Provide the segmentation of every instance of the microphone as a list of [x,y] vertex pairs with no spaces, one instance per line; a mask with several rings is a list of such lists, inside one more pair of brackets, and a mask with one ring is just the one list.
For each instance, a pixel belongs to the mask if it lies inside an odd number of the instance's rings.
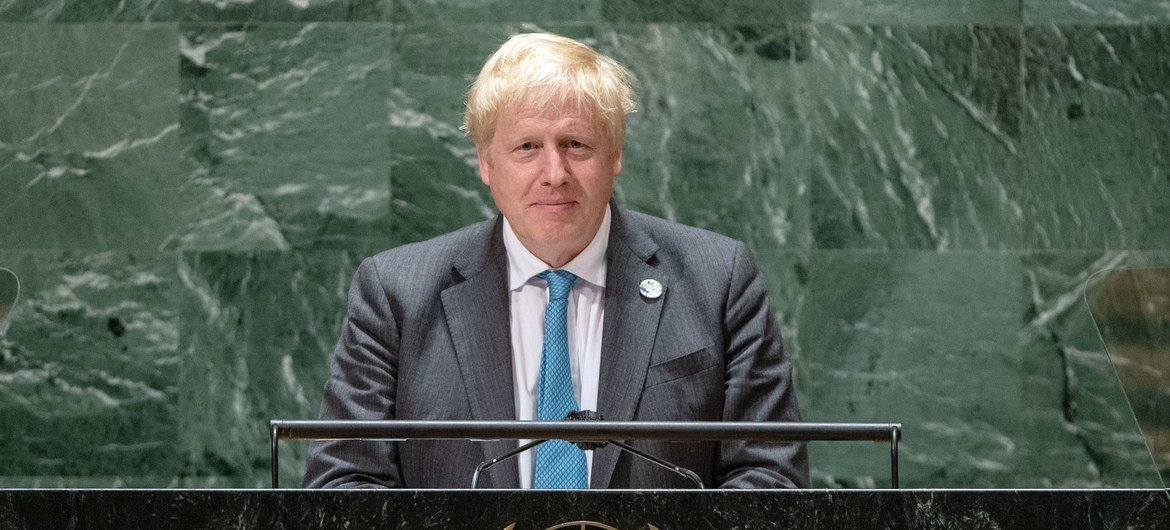
[[[625,443],[614,440],[604,441],[579,441],[567,440],[584,451],[601,449],[610,443],[626,452],[681,476],[695,483],[698,489],[704,489],[704,485],[700,477],[691,470],[671,463],[637,449]],[[549,440],[534,440],[498,457],[487,461],[481,462],[473,473],[471,481],[471,489],[477,489],[480,475],[491,467],[534,448]],[[567,414],[563,421],[603,421],[602,416],[595,411],[589,410],[573,411]]]

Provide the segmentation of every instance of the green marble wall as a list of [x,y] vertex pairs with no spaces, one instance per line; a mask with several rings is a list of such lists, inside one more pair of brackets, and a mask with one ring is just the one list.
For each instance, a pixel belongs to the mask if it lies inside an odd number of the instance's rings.
[[[267,419],[314,417],[350,276],[361,258],[383,248],[435,235],[494,214],[489,195],[475,176],[473,147],[458,131],[462,94],[485,56],[513,31],[545,29],[584,39],[627,64],[640,80],[640,110],[631,120],[618,199],[630,207],[745,239],[761,261],[793,357],[806,418],[817,421],[900,421],[905,425],[901,482],[912,487],[1152,486],[1158,479],[1081,295],[1087,277],[1105,267],[1170,264],[1170,7],[1160,0],[784,0],[780,1],[490,0],[15,0],[0,3],[0,264],[21,274],[26,293],[0,355],[0,486],[259,486],[268,482]],[[886,482],[885,448],[870,444],[812,445],[814,483],[823,486],[874,486]],[[281,464],[287,482],[300,471],[303,447],[291,443]]]

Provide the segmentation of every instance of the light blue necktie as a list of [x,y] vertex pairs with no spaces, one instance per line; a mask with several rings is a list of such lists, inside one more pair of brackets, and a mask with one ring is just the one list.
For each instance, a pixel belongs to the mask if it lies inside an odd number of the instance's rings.
[[[537,275],[549,284],[549,302],[545,311],[544,332],[539,385],[537,397],[537,419],[543,421],[561,421],[569,413],[579,409],[574,394],[568,348],[567,306],[569,293],[577,277],[565,270],[548,270]],[[587,468],[585,453],[573,444],[560,440],[550,440],[536,447],[534,487],[538,489],[583,489],[587,487]]]

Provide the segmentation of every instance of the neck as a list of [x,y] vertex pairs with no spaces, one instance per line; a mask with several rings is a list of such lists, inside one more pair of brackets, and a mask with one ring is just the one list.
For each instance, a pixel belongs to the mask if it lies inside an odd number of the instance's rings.
[[570,262],[582,252],[589,242],[587,241],[583,244],[578,244],[570,247],[565,245],[547,245],[531,244],[522,240],[522,244],[536,257],[546,264],[551,268],[559,268]]

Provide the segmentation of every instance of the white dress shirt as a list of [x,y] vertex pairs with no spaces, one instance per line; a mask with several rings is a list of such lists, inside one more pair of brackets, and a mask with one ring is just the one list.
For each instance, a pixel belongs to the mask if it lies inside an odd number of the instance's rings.
[[[534,276],[551,268],[530,252],[519,240],[506,218],[503,227],[503,238],[508,258],[508,279],[515,407],[517,420],[533,420],[535,416],[543,342],[544,311],[548,303],[548,283]],[[578,276],[569,295],[567,312],[569,356],[574,390],[580,410],[597,410],[597,397],[599,384],[606,270],[606,253],[610,231],[611,213],[608,206],[605,215],[597,233],[587,247],[577,256],[561,268]],[[519,479],[521,488],[531,488],[533,483],[534,451],[528,451],[518,456]],[[593,451],[585,451],[588,471],[592,469]],[[531,440],[519,440],[520,445]]]

